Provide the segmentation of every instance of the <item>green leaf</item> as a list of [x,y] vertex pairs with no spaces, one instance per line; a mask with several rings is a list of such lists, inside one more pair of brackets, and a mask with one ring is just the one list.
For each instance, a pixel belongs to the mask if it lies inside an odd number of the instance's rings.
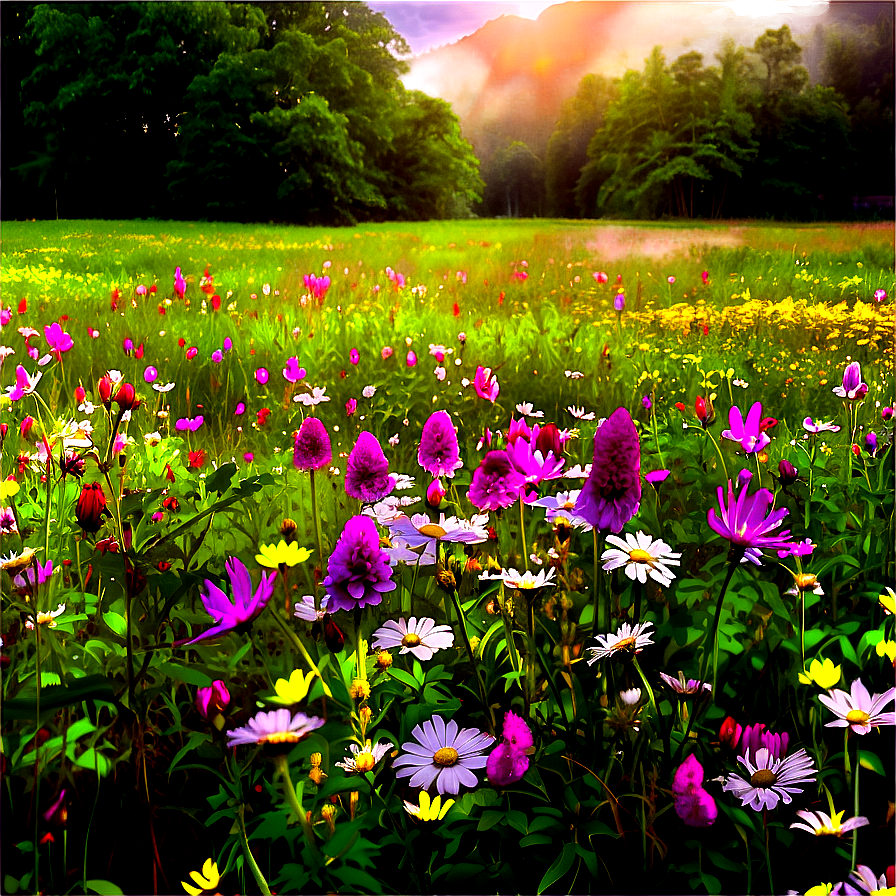
[[223,494],[230,486],[231,481],[238,468],[236,464],[231,461],[220,466],[211,474],[206,479],[205,483],[208,490]]
[[124,896],[123,891],[117,885],[105,880],[94,879],[85,881],[86,888],[103,896]]
[[858,757],[860,766],[882,776],[886,776],[886,770],[880,758],[874,753],[868,751],[858,750]]
[[403,670],[392,667],[389,670],[390,676],[405,685],[415,690],[420,690],[422,684],[413,675]]
[[[107,758],[91,747],[75,759],[75,764],[80,767],[97,773],[100,778],[105,777],[111,769],[111,764]],[[122,893],[118,889],[108,892]],[[90,881],[86,882],[90,887]],[[103,891],[98,890],[96,891],[102,893]]]
[[3,877],[4,887],[4,891],[12,896],[18,892],[19,888],[19,881],[8,874]]
[[127,631],[127,624],[125,618],[121,614],[111,611],[109,611],[103,614],[103,620],[113,633],[125,638]]
[[179,681],[199,687],[209,687],[212,683],[212,679],[206,674],[197,669],[193,668],[180,666],[174,663],[168,662],[157,666],[158,670],[173,679]]
[[169,766],[168,772],[169,776],[183,757],[201,743],[206,743],[211,741],[210,735],[204,732],[195,731],[191,733],[187,743],[177,753]]
[[490,829],[504,820],[504,811],[486,810],[482,815],[477,826],[477,831],[485,831]]
[[548,845],[553,843],[554,839],[546,834],[538,833],[533,833],[522,838],[519,842],[519,846],[523,848],[541,845]]
[[537,892],[539,896],[559,882],[572,866],[576,853],[576,846],[572,843],[565,843],[563,849],[560,854],[551,865],[543,877],[538,887]]

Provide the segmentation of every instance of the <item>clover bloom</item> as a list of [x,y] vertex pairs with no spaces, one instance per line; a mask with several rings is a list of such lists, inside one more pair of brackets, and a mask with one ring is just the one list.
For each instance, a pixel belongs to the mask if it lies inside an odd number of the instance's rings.
[[230,580],[233,594],[232,600],[210,579],[205,580],[201,597],[205,609],[215,622],[212,627],[196,637],[175,641],[173,646],[179,647],[216,637],[234,630],[244,631],[264,609],[273,593],[277,572],[271,573],[269,577],[262,574],[259,585],[253,594],[251,577],[248,570],[240,560],[231,556],[224,564]]
[[227,732],[228,748],[240,745],[271,744],[294,744],[308,736],[311,732],[324,724],[324,720],[317,717],[310,717],[299,711],[293,716],[289,709],[284,708],[260,713],[249,720],[246,726]]
[[825,727],[850,727],[854,733],[862,735],[869,733],[872,727],[896,724],[896,713],[890,712],[885,713],[880,711],[896,697],[896,688],[891,688],[882,694],[872,696],[859,678],[852,682],[849,693],[839,690],[830,690],[828,695],[820,695],[819,700],[833,712],[838,718],[831,722],[826,723]]
[[182,881],[181,884],[189,896],[198,896],[205,892],[213,892],[217,891],[221,879],[218,869],[217,864],[210,858],[204,861],[201,874],[196,871],[191,871],[190,876],[197,886],[193,886]]
[[435,478],[443,475],[453,478],[456,470],[463,465],[459,455],[457,434],[448,413],[440,410],[433,413],[423,426],[418,454],[418,463]]
[[500,389],[496,375],[493,375],[491,368],[480,366],[477,367],[473,382],[474,388],[478,396],[494,403],[499,393]]
[[481,462],[474,472],[467,495],[470,501],[481,510],[495,510],[511,506],[517,499],[525,484],[525,477],[513,468],[510,459],[505,451],[493,450],[486,453]]
[[293,462],[296,469],[303,470],[316,470],[328,465],[332,460],[332,449],[329,435],[323,424],[318,418],[306,417],[295,436],[293,454]]
[[645,647],[654,643],[651,639],[652,632],[647,631],[653,626],[651,622],[638,623],[633,628],[628,622],[624,622],[615,634],[597,635],[596,640],[600,646],[587,648],[591,655],[587,661],[591,666],[595,661],[621,655],[625,656],[640,653]]
[[419,797],[419,806],[403,800],[403,805],[406,812],[422,821],[439,821],[443,820],[449,809],[457,802],[452,799],[446,799],[443,803],[441,793],[432,799],[427,791],[421,790]]
[[840,681],[841,673],[841,665],[835,665],[829,658],[821,662],[817,659],[813,659],[807,671],[798,673],[798,680],[804,684],[815,684],[824,689],[828,690]]
[[813,782],[817,771],[810,756],[802,748],[791,756],[781,759],[775,759],[767,748],[760,748],[752,759],[749,755],[737,757],[737,761],[745,767],[750,776],[748,781],[732,772],[723,786],[723,792],[731,792],[742,801],[742,806],[750,806],[755,812],[764,809],[774,810],[781,799],[786,805],[792,802],[791,794],[803,792],[803,788],[794,785]]
[[388,621],[373,633],[372,647],[377,650],[401,647],[400,653],[404,654],[409,652],[423,662],[432,658],[434,652],[451,647],[455,641],[450,625],[436,625],[434,619],[412,617],[407,622],[403,619]]
[[727,539],[734,545],[744,549],[787,548],[789,529],[775,535],[769,533],[778,528],[789,512],[786,508],[769,511],[775,501],[772,492],[763,488],[750,496],[746,487],[741,488],[735,499],[733,484],[728,480],[727,502],[721,486],[717,491],[721,517],[716,514],[715,507],[708,510],[708,524],[714,531]]
[[668,566],[679,566],[681,554],[672,552],[670,546],[661,540],[655,540],[641,531],[635,535],[627,534],[624,539],[613,535],[607,536],[606,541],[615,547],[605,551],[600,558],[606,561],[602,567],[606,571],[623,567],[627,577],[633,581],[637,580],[644,584],[648,576],[667,588],[675,576]]
[[832,391],[839,397],[852,401],[862,399],[868,391],[868,386],[862,380],[860,366],[859,362],[854,361],[845,368],[843,376],[842,385],[834,388]]
[[584,484],[574,509],[575,514],[583,518],[597,530],[609,530],[617,535],[639,510],[641,496],[640,469],[640,444],[631,416],[626,409],[620,407],[599,427],[594,436],[592,469]]
[[348,458],[345,476],[345,491],[351,497],[370,504],[379,501],[394,490],[395,479],[388,474],[388,462],[376,437],[370,432],[362,431]]
[[692,753],[678,768],[674,775],[671,790],[674,797],[674,805],[676,813],[690,827],[708,827],[714,823],[718,815],[718,810],[713,798],[703,787],[704,771],[702,766]]
[[831,816],[821,812],[814,812],[802,810],[795,813],[806,823],[794,823],[790,825],[791,829],[801,829],[817,836],[831,835],[838,836],[866,825],[870,823],[868,818],[861,816],[853,817],[845,822],[841,820],[846,811],[836,812]]
[[756,402],[751,406],[745,422],[740,409],[736,406],[732,406],[729,413],[729,428],[721,433],[722,437],[732,441],[739,442],[746,453],[757,453],[763,450],[770,442],[770,438],[760,429],[762,408],[760,402]]
[[328,574],[323,582],[329,596],[328,611],[349,610],[359,607],[378,605],[382,599],[382,593],[394,590],[397,586],[392,580],[392,572],[389,562],[389,557],[379,546],[379,535],[372,520],[365,516],[354,516],[347,521],[343,531],[328,561]]
[[446,723],[439,715],[414,727],[412,734],[415,740],[402,744],[403,752],[394,763],[397,778],[410,777],[410,786],[428,788],[435,784],[439,794],[458,794],[461,785],[474,788],[479,781],[473,770],[484,768],[488,762],[484,752],[495,741],[491,735],[471,728],[460,729],[453,720]]
[[342,762],[335,762],[336,766],[343,768],[346,772],[351,773],[371,771],[375,766],[395,745],[390,742],[378,743],[374,747],[369,739],[363,747],[355,743],[350,744],[349,748],[352,755],[346,756]]

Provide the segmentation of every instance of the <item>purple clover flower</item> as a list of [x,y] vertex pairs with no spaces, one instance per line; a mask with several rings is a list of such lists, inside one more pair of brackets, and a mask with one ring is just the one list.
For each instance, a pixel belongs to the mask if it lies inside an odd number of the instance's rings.
[[494,450],[486,453],[481,462],[474,472],[467,496],[473,505],[482,510],[496,510],[510,506],[516,501],[525,485],[525,477],[514,469],[510,459],[505,451]]
[[395,589],[388,554],[381,550],[379,536],[374,521],[370,517],[358,515],[349,519],[328,561],[328,574],[323,582],[329,598],[327,606],[328,612],[333,612],[377,605],[382,601],[382,594]]
[[639,439],[630,414],[625,408],[618,408],[598,429],[594,437],[592,470],[585,482],[574,508],[574,513],[584,519],[598,530],[608,530],[617,535],[639,510],[641,496]]
[[459,729],[457,723],[452,720],[447,723],[438,715],[414,727],[412,734],[415,740],[402,744],[403,752],[393,764],[397,778],[410,777],[410,786],[429,789],[434,783],[439,794],[458,794],[461,786],[475,787],[479,780],[473,770],[485,767],[488,761],[483,752],[494,743],[494,738],[489,734],[470,728]]
[[301,470],[314,470],[328,465],[332,459],[332,449],[329,434],[321,421],[314,417],[307,417],[302,423],[294,439],[293,460],[295,468]]
[[457,434],[447,411],[435,411],[423,426],[418,454],[418,463],[434,477],[446,476],[453,479],[455,471],[463,465],[459,455]]
[[345,477],[345,491],[351,497],[367,503],[373,503],[381,500],[393,491],[396,480],[388,474],[388,462],[376,437],[370,432],[362,431],[348,458]]
[[251,623],[264,609],[273,593],[277,570],[267,576],[262,574],[260,583],[253,596],[251,577],[245,565],[235,557],[231,557],[224,564],[232,585],[233,601],[212,580],[206,579],[201,597],[204,607],[216,624],[198,636],[192,638],[175,641],[172,646],[177,647],[192,644],[222,635],[234,630],[242,632],[247,629]]

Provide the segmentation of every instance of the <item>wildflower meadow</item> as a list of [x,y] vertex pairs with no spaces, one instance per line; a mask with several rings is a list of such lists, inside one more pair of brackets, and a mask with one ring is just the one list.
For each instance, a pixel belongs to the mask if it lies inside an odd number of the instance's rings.
[[150,222],[12,222],[4,224],[0,412],[2,891],[6,893],[411,893],[894,894],[894,886],[894,303],[892,225],[626,224],[474,220],[329,229]]

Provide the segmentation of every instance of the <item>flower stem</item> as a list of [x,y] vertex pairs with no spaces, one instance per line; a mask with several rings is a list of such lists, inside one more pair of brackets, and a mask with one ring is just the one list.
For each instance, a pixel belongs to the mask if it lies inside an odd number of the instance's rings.
[[468,635],[465,619],[456,589],[451,589],[451,595],[458,617],[460,630],[475,673],[483,705],[488,710],[489,732],[496,737],[496,724],[493,709],[489,702],[484,681]]
[[248,842],[244,819],[244,806],[240,805],[237,810],[237,819],[241,835],[240,841],[243,851],[245,859],[263,896],[271,896],[271,891],[249,847]]
[[519,505],[520,538],[522,547],[521,566],[521,570],[525,571],[528,567],[528,554],[526,540],[524,517],[524,489],[520,494],[518,501]]
[[289,771],[288,759],[284,753],[276,757],[276,767],[282,778],[287,800],[293,812],[297,817],[302,827],[306,842],[318,863],[323,864],[323,859],[317,846],[312,828],[304,809],[292,783]]
[[317,676],[321,681],[324,693],[328,698],[332,698],[332,693],[326,682],[323,678],[319,669],[302,642],[295,632],[291,630],[284,620],[279,615],[276,611],[270,614],[281,629],[297,647],[303,658]]
[[[312,514],[314,521],[319,561],[319,566],[322,576],[324,565],[324,556],[322,544],[322,540],[317,492],[315,477],[315,470],[311,468],[310,475],[312,510]],[[317,581],[315,581],[315,592],[317,589]]]
[[593,632],[607,632],[609,628],[609,594],[604,601],[601,597],[599,562],[600,554],[598,528],[593,528],[594,574],[593,617]]
[[[729,567],[718,600],[714,619],[707,646],[711,646],[713,673],[712,703],[716,700],[717,673],[718,663],[718,630],[725,594],[735,571],[746,551],[743,546],[733,545],[729,557]],[[704,651],[704,656],[701,662],[699,679],[701,683],[705,682],[706,669],[709,651]]]
[[726,482],[730,478],[727,472],[727,467],[719,445],[713,436],[709,429],[704,429],[705,433],[712,442],[715,448],[719,458],[724,476]]
[[[854,817],[859,817],[859,768],[858,741],[853,738],[856,743],[855,768],[854,777]],[[856,869],[858,828],[855,828],[852,832],[851,868]]]

